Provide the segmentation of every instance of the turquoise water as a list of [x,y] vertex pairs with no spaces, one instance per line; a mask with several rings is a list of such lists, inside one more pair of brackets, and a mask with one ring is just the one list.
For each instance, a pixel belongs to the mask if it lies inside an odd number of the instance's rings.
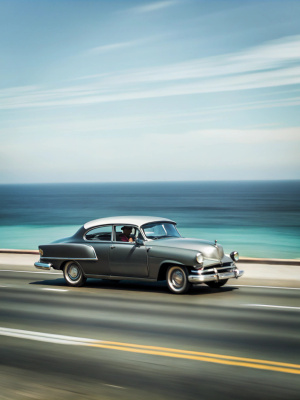
[[237,250],[243,256],[273,258],[300,258],[300,181],[295,181],[271,182],[203,182],[95,184],[0,185],[0,248],[19,249],[37,249],[38,245],[48,243],[60,238],[69,236],[76,232],[81,225],[90,220],[113,215],[150,215],[166,217],[176,221],[180,232],[183,236],[215,240],[222,244],[226,252]]
[[[229,253],[234,250],[238,250],[241,256],[246,257],[279,258],[300,258],[299,238],[292,233],[288,233],[284,230],[277,231],[263,228],[248,228],[246,236],[243,228],[204,228],[200,229],[194,228],[181,228],[177,226],[182,236],[211,240],[217,239],[220,244],[224,247],[225,252]],[[0,238],[1,248],[12,249],[37,249],[38,245],[49,243],[59,238],[71,236],[79,229],[79,225],[70,225],[57,227],[49,226],[24,226],[0,227]]]

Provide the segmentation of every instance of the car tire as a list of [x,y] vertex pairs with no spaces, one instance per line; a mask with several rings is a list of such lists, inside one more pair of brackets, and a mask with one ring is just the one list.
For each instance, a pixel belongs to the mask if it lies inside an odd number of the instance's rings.
[[188,273],[186,267],[182,266],[178,266],[176,265],[174,266],[170,266],[168,269],[166,274],[166,278],[169,290],[173,293],[178,294],[182,294],[188,292],[191,286],[190,282],[188,280]]
[[216,281],[206,282],[206,284],[211,288],[219,288],[226,284],[228,280],[229,279],[222,279],[224,280],[219,280],[217,283]]
[[69,286],[75,286],[77,287],[82,286],[85,284],[86,280],[81,267],[79,263],[75,261],[70,261],[65,264],[65,265],[63,269],[64,277],[66,281]]

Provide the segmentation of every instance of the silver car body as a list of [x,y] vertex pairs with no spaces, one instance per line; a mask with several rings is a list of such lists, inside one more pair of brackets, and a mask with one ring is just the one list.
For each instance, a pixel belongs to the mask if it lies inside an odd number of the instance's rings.
[[[183,238],[178,233],[178,237],[163,237],[155,240],[147,237],[144,230],[147,224],[170,224],[175,227],[176,223],[169,219],[157,217],[139,216],[122,216],[98,219],[85,223],[73,236],[58,240],[50,244],[39,246],[41,256],[39,262],[35,263],[36,268],[45,269],[63,269],[67,262],[74,261],[79,265],[85,278],[115,279],[132,279],[152,281],[165,280],[167,272],[171,266],[185,267],[187,278],[190,283],[222,282],[230,278],[238,278],[244,273],[237,268],[232,256],[224,254],[223,248],[219,243],[200,239]],[[116,228],[123,225],[130,225],[138,235],[133,243],[117,241]],[[97,239],[89,240],[89,234],[93,229],[107,227],[111,233],[111,237],[104,240]],[[203,261],[198,263],[199,258]]]

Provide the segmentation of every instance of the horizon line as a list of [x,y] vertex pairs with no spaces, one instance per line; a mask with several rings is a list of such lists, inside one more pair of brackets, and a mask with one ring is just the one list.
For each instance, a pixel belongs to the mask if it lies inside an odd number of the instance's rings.
[[223,183],[230,182],[281,182],[296,181],[300,181],[300,178],[284,178],[282,179],[239,179],[217,180],[177,180],[179,181],[173,180],[164,180],[142,181],[97,181],[85,182],[81,181],[75,182],[9,182],[11,183],[0,182],[0,186],[9,185],[59,185],[82,184],[132,184],[163,183],[200,183],[225,182]]

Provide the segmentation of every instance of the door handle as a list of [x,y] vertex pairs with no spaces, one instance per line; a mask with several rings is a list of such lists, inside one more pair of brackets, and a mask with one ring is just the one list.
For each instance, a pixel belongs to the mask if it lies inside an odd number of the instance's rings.
[[116,247],[113,245],[111,245],[110,248],[113,249]]

